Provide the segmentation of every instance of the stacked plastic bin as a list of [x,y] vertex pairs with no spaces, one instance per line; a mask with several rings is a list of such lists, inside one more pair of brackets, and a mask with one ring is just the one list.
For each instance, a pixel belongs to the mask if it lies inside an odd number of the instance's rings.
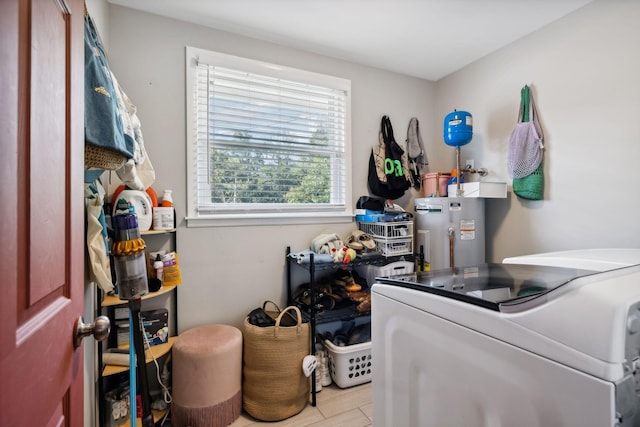
[[366,215],[357,215],[356,217],[358,228],[371,236],[376,243],[377,249],[381,254],[387,257],[405,255],[409,255],[413,253],[413,221],[397,221],[392,219],[396,217],[383,214],[368,214]]

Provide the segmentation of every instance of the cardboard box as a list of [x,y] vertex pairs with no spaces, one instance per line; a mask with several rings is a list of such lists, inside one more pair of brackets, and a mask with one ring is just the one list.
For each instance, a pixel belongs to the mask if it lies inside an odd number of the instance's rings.
[[116,307],[114,311],[114,318],[117,320],[128,320],[129,314],[129,308],[127,307]]
[[[463,192],[463,197],[470,198],[507,198],[507,184],[502,182],[469,182],[461,184],[461,189]],[[448,197],[456,197],[457,187],[456,183],[448,186]]]
[[[150,346],[161,344],[168,342],[169,335],[168,318],[168,309],[158,309],[141,312],[145,334]],[[129,321],[116,322],[117,332],[117,344],[118,348],[129,348]]]

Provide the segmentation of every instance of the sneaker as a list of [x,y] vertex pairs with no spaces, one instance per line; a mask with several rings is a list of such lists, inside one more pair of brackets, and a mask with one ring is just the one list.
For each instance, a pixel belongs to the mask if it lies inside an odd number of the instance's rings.
[[332,380],[330,375],[329,364],[329,359],[324,349],[317,352],[316,356],[318,359],[318,375],[320,379],[322,386],[328,386],[332,384]]

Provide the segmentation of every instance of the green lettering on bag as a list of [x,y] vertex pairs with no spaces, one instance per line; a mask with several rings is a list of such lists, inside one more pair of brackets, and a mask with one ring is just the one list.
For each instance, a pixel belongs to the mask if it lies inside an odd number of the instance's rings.
[[393,173],[393,160],[389,158],[385,158],[385,175],[388,175]]
[[395,173],[397,177],[403,176],[404,174],[401,162],[400,160],[396,160],[394,161],[396,166]]
[[386,158],[385,161],[385,175],[394,175],[398,177],[402,176],[404,175],[402,165],[400,160],[395,160],[390,158]]

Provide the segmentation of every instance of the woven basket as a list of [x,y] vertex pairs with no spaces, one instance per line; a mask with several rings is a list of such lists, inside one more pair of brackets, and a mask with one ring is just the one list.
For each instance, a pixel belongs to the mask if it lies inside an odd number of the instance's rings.
[[[266,314],[275,320],[282,314],[280,326],[296,326],[298,322],[295,311],[293,310],[287,310],[283,311],[275,302],[268,300],[264,302],[262,307]],[[269,310],[267,307],[269,303],[273,306],[274,310]]]
[[[271,327],[261,327],[253,325],[245,318],[243,329],[244,346],[243,351],[243,407],[246,412],[256,419],[267,421],[279,421],[292,416],[302,411],[308,402],[310,390],[310,380],[302,373],[302,363],[305,356],[309,354],[310,346],[309,323],[303,323],[300,310],[294,306],[289,306],[280,312],[276,319],[276,325]],[[294,326],[282,326],[281,321],[287,316],[289,311],[295,312],[297,321]]]
[[124,155],[116,151],[97,146],[86,141],[85,146],[85,169],[96,168],[94,169],[111,170],[118,170],[123,166],[127,159]]
[[539,200],[543,199],[544,183],[543,165],[542,164],[531,174],[522,178],[513,178],[513,192],[519,197],[530,200]]

